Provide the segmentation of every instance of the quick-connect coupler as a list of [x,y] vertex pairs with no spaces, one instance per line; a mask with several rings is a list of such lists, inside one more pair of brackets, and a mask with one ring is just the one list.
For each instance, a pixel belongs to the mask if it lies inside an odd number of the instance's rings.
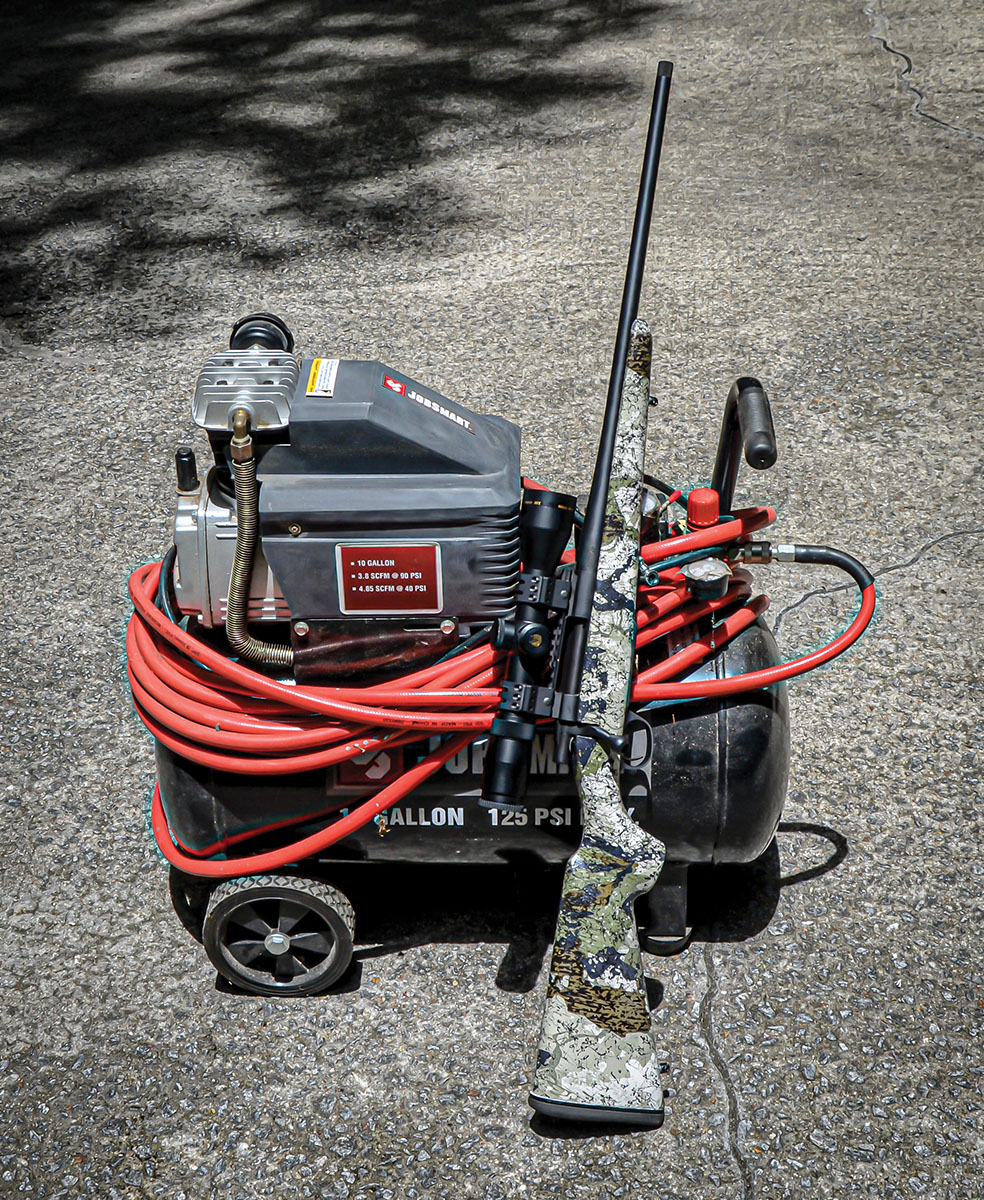
[[756,541],[736,546],[728,555],[729,564],[740,563],[746,565],[763,565],[774,561],[816,565],[827,565],[837,567],[850,575],[862,590],[874,583],[873,576],[860,561],[843,551],[831,547],[801,544],[778,544],[773,548],[770,542]]
[[767,541],[752,541],[737,546],[728,552],[727,558],[730,564],[739,563],[743,565],[764,565],[773,561],[776,556],[773,552],[771,543]]

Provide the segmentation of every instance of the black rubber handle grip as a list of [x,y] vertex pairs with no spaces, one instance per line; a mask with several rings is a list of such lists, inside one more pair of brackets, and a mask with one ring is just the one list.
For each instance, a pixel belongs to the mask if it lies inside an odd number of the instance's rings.
[[760,470],[769,468],[776,462],[777,448],[773,421],[768,397],[760,382],[753,377],[744,377],[737,380],[738,397],[737,401],[738,417],[745,458],[751,468]]
[[727,397],[712,478],[712,487],[718,492],[720,499],[720,512],[728,515],[731,511],[735,486],[743,448],[746,460],[753,468],[761,470],[772,466],[778,457],[771,408],[765,391],[758,379],[751,377],[741,377],[732,385]]

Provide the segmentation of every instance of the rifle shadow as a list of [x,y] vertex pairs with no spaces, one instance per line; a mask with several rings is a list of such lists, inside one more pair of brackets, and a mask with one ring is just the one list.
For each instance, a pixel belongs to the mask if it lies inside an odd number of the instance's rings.
[[[526,993],[534,989],[552,941],[564,865],[547,863],[535,854],[518,854],[516,860],[494,864],[365,864],[333,863],[318,873],[349,898],[356,912],[356,947],[350,969],[324,994],[329,995],[359,991],[364,973],[375,960],[392,957],[418,947],[460,944],[505,944],[505,950],[496,972],[495,986],[505,992]],[[228,994],[247,994],[217,974],[215,989]],[[651,1004],[660,1000],[661,990],[658,984],[650,994]],[[200,922],[197,930],[185,925],[200,942]]]
[[501,991],[524,993],[534,989],[552,940],[563,869],[561,864],[548,863],[535,854],[518,853],[502,864],[388,864],[368,870],[345,868],[332,872],[332,878],[354,903],[358,922],[358,937],[353,966],[334,990],[356,990],[362,969],[373,961],[417,947],[437,944],[506,943],[506,948],[495,975],[495,984]]
[[[506,944],[495,977],[495,986],[504,992],[527,993],[535,988],[552,943],[563,865],[547,862],[537,854],[515,850],[501,863],[424,864],[332,864],[329,880],[349,897],[357,912],[357,947],[350,969],[329,993],[359,991],[364,969],[376,960],[428,945],[481,943]],[[780,823],[777,836],[762,855],[749,864],[697,865],[690,868],[688,918],[693,930],[690,941],[719,943],[745,941],[766,929],[776,910],[781,889],[813,880],[841,865],[848,853],[848,841],[840,832],[821,824],[792,821]],[[821,862],[782,875],[778,838],[797,834],[831,846],[830,853]],[[663,988],[658,979],[646,978],[652,1011],[662,1002]],[[225,991],[237,990],[217,976],[216,988]]]

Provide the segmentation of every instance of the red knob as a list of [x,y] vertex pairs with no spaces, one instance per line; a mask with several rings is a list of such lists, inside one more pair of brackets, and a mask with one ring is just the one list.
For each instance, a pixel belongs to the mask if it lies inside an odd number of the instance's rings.
[[710,488],[696,488],[689,493],[687,508],[687,522],[690,529],[706,528],[717,524],[720,516],[720,504],[718,492]]

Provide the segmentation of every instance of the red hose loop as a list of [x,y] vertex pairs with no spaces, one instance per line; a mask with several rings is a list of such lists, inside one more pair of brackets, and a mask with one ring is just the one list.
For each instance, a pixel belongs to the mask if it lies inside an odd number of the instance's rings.
[[717,598],[696,601],[682,606],[675,611],[650,624],[639,633],[636,640],[637,650],[653,641],[670,633],[680,631],[706,615],[734,605],[737,602],[747,600],[751,591],[750,585],[746,580],[738,579],[729,586],[725,595]]
[[875,586],[871,583],[863,591],[859,612],[845,631],[826,646],[809,654],[779,665],[720,680],[666,683],[653,682],[652,669],[639,675],[632,692],[633,701],[673,700],[723,697],[765,688],[802,674],[832,660],[857,641],[870,621],[875,609]]
[[643,562],[652,563],[693,550],[747,540],[750,533],[772,524],[776,519],[776,510],[770,507],[757,507],[747,509],[735,510],[732,515],[734,519],[682,535],[641,546],[640,554]]
[[280,683],[229,659],[188,635],[157,609],[153,601],[161,564],[152,564],[135,571],[130,580],[130,593],[136,611],[131,621],[142,619],[167,641],[210,669],[220,678],[242,686],[252,693],[279,700],[291,707],[311,710],[362,725],[381,725],[398,728],[414,727],[424,732],[455,732],[468,729],[480,733],[490,728],[493,714],[449,714],[441,712],[413,712],[351,702],[350,697],[366,697],[378,701],[425,703],[447,699],[456,704],[491,704],[497,701],[498,693],[473,694],[457,691],[448,694],[389,690],[381,686],[359,689],[297,687]]
[[[640,548],[640,557],[647,564],[694,550],[718,545],[744,541],[751,533],[774,523],[777,515],[775,509],[768,507],[756,507],[747,509],[736,510],[731,514],[733,519],[699,530],[652,543],[644,543]],[[575,561],[575,552],[567,549],[562,556],[561,562],[568,563]]]
[[[729,641],[753,623],[769,606],[768,596],[759,596],[716,625],[713,631],[697,639],[663,661],[638,673],[631,697],[637,699],[637,692],[641,686],[672,678],[688,672],[722,648]],[[731,683],[731,679],[718,682]]]
[[661,594],[655,596],[656,588],[645,588],[645,606],[637,612],[637,630],[641,630],[680,607],[690,599],[690,590],[685,580],[672,586],[669,590],[660,589]]
[[[155,606],[161,564],[148,564],[132,573],[128,586],[135,610],[126,631],[128,670],[136,711],[153,736],[175,754],[215,770],[248,775],[279,775],[323,769],[374,750],[419,742],[428,736],[445,737],[441,745],[345,817],[333,821],[317,833],[277,850],[220,861],[197,857],[175,844],[169,832],[159,788],[154,791],[152,829],[163,856],[173,865],[193,875],[219,879],[277,869],[320,852],[367,824],[376,814],[397,803],[491,725],[499,702],[506,654],[487,644],[385,683],[362,687],[298,686],[276,680],[235,661],[186,633]],[[668,567],[657,584],[639,586],[638,649],[670,633],[683,631],[708,614],[717,614],[713,630],[637,674],[632,693],[634,703],[722,697],[771,686],[829,661],[857,640],[872,617],[875,600],[873,585],[864,589],[860,611],[848,629],[826,647],[785,664],[721,680],[681,682],[680,677],[708,659],[756,620],[769,604],[763,595],[749,600],[751,577],[736,569],[725,597],[696,601],[678,570]],[[774,509],[764,507],[735,511],[734,520],[640,547],[642,560],[652,564],[688,551],[739,542],[776,519]]]
[[159,850],[170,864],[193,875],[209,878],[228,878],[272,871],[319,853],[368,824],[376,814],[398,802],[468,744],[472,740],[470,736],[460,736],[451,739],[405,772],[399,779],[386,786],[352,812],[328,825],[325,829],[300,840],[282,849],[221,861],[206,861],[187,854],[175,845],[167,825],[160,794],[159,785],[155,786],[151,810],[152,828]]

